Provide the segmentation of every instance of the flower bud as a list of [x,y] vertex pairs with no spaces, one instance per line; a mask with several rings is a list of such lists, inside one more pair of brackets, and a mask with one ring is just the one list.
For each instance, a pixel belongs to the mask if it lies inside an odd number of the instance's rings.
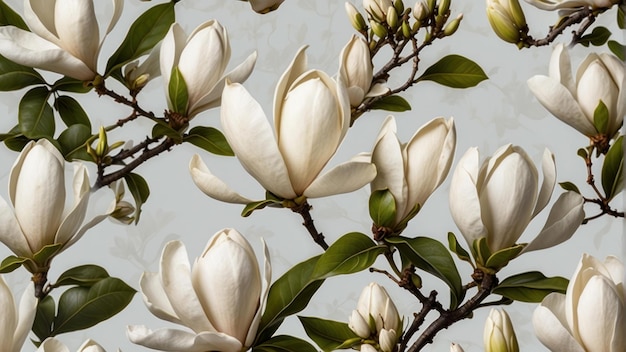
[[398,14],[403,14],[404,10],[405,9],[404,4],[402,0],[396,0],[393,5]]
[[455,19],[450,22],[444,27],[443,32],[445,36],[450,36],[454,34],[457,30],[461,21],[463,18],[463,14],[459,14]]
[[379,37],[381,38],[385,38],[387,36],[388,32],[387,32],[386,28],[379,23],[374,21],[370,21],[370,25],[373,33]]
[[393,3],[389,0],[363,0],[363,6],[365,10],[369,15],[370,19],[380,23],[382,23],[386,21],[387,12],[389,7],[393,7]]
[[389,330],[385,329],[381,329],[379,336],[379,344],[381,351],[386,352],[393,352],[395,346],[398,338],[397,333],[392,329]]
[[388,9],[386,18],[387,22],[388,25],[393,29],[397,28],[398,24],[398,14],[393,6],[390,6]]
[[99,137],[98,144],[97,144],[95,152],[97,156],[101,157],[105,156],[108,152],[108,145],[106,131],[103,126],[100,126],[99,131]]
[[402,24],[401,28],[402,30],[402,34],[405,38],[409,38],[412,36],[411,29],[408,23],[409,22],[403,21]]
[[449,10],[451,2],[451,0],[441,0],[438,5],[438,15],[441,16],[445,16],[446,14]]
[[485,352],[519,352],[518,344],[513,326],[508,315],[505,310],[497,310],[493,307],[486,321],[483,336]]
[[422,1],[418,1],[415,5],[412,12],[413,16],[416,20],[421,21],[429,17],[430,13],[429,9],[428,9],[426,4]]
[[525,36],[523,30],[526,26],[526,20],[518,0],[487,0],[487,16],[491,26],[495,33],[504,41],[516,44],[520,42]]
[[362,31],[366,28],[366,24],[364,19],[362,15],[355,7],[355,6],[348,2],[346,2],[345,5],[345,10],[350,21],[352,26],[358,31]]

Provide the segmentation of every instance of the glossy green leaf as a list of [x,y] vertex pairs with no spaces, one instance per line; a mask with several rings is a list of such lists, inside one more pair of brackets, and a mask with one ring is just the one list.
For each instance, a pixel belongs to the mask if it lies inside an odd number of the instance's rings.
[[509,261],[517,257],[521,252],[526,245],[519,244],[512,247],[506,248],[499,250],[494,253],[489,257],[484,265],[497,271],[507,265]]
[[36,139],[46,137],[53,137],[55,130],[55,125],[54,116],[52,108],[48,102],[50,92],[44,87],[37,87],[28,91],[22,98],[19,104],[18,111],[18,121],[20,129],[24,136],[32,139]]
[[92,136],[90,128],[81,124],[75,124],[70,126],[60,134],[57,140],[61,147],[61,151],[66,160],[70,161],[77,159],[89,161],[93,161],[93,159],[87,152],[86,146],[85,144]]
[[39,338],[39,341],[42,341],[51,336],[53,328],[53,324],[56,310],[55,302],[52,296],[48,295],[38,302],[35,318],[32,328],[33,333]]
[[614,40],[609,40],[607,44],[608,47],[614,55],[616,55],[620,60],[625,61],[626,59],[626,46],[621,44],[618,42]]
[[455,309],[462,300],[464,296],[461,279],[458,270],[450,253],[443,244],[431,238],[425,237],[408,238],[400,236],[395,237],[391,237],[384,239],[389,243],[393,245],[399,250],[401,255],[405,257],[414,265],[418,268],[431,274],[445,282],[450,288],[450,308]]
[[157,43],[163,39],[170,27],[175,21],[174,1],[170,1],[150,8],[136,19],[129,29],[125,38],[114,54],[110,57],[107,63],[105,76],[108,76],[113,70],[118,69],[127,63],[149,52]]
[[0,26],[12,25],[26,31],[29,31],[29,28],[19,14],[17,13],[9,6],[3,1],[0,1]]
[[241,216],[243,217],[247,217],[251,215],[254,211],[262,209],[268,206],[280,204],[280,203],[270,199],[266,199],[266,200],[255,201],[247,204],[246,205],[242,211]]
[[92,85],[88,85],[84,82],[70,77],[65,76],[55,82],[50,89],[53,91],[61,91],[79,93],[86,93],[90,91],[93,87]]
[[171,107],[173,111],[182,115],[186,115],[187,111],[188,99],[188,92],[185,80],[183,76],[178,67],[173,67],[168,88],[168,92],[172,107]]
[[380,110],[396,112],[402,112],[411,110],[411,104],[399,95],[390,95],[382,98],[378,99],[370,105],[370,109],[376,110]]
[[21,266],[24,262],[28,260],[27,258],[14,256],[15,255],[11,255],[7,257],[0,263],[0,273],[9,273],[15,270]]
[[577,155],[584,159],[588,158],[589,154],[589,151],[585,148],[579,148],[577,151]]
[[121,280],[113,277],[109,277],[99,281],[90,287],[73,287],[64,292],[59,299],[57,316],[55,318],[53,335],[57,335],[61,333],[85,329],[95,325],[113,316],[125,308],[130,302],[136,291]]
[[388,248],[382,245],[376,245],[370,237],[364,234],[356,232],[352,232],[344,235],[334,242],[321,256],[317,263],[313,272],[313,277],[320,279],[338,275],[355,273],[361,271],[370,267],[381,253],[382,254]]
[[26,137],[21,134],[17,134],[17,135],[12,136],[5,139],[3,141],[8,149],[13,151],[20,152],[30,140],[30,139]]
[[0,91],[10,91],[22,89],[22,88],[33,85],[44,84],[45,82],[41,75],[32,68],[15,63],[0,55]]
[[167,125],[158,123],[153,126],[152,133],[152,138],[158,138],[164,136],[166,136],[172,139],[177,142],[182,142],[183,139],[180,132],[177,131]]
[[234,153],[231,148],[222,132],[217,129],[210,127],[198,126],[193,128],[184,136],[183,141],[190,143],[213,154],[227,156],[234,156]]
[[472,244],[472,250],[475,260],[479,263],[483,265],[485,264],[487,260],[491,255],[491,251],[488,246],[486,237],[482,237],[475,240]]
[[607,199],[610,200],[618,194],[623,189],[624,183],[624,166],[623,143],[623,136],[616,139],[605,156],[602,168],[601,176],[602,186]]
[[60,116],[63,121],[68,127],[77,124],[84,125],[91,129],[91,122],[87,114],[82,107],[78,101],[71,97],[62,95],[57,97],[56,98],[54,104],[55,109],[57,110]]
[[579,194],[580,194],[580,192],[578,188],[574,183],[567,181],[565,182],[560,182],[559,185],[561,188],[567,191],[573,191]]
[[43,246],[38,252],[34,253],[32,260],[40,266],[43,267],[47,266],[48,262],[57,254],[58,254],[61,249],[64,245],[61,243],[52,244]]
[[461,246],[457,240],[456,236],[452,232],[448,232],[448,243],[449,249],[459,257],[459,259],[472,263],[470,254]]
[[618,27],[621,29],[626,29],[626,22],[625,18],[626,8],[626,4],[622,3],[622,4],[617,6],[617,14],[616,18]]
[[544,297],[553,292],[565,293],[569,282],[568,280],[562,277],[546,277],[541,272],[535,271],[514,275],[503,280],[492,292],[510,299],[525,302],[537,303],[542,301]]
[[109,277],[108,272],[102,267],[95,265],[88,264],[75,267],[67,270],[59,276],[53,287],[56,287],[70,285],[75,285],[89,287],[102,280]]
[[347,341],[352,341],[357,342],[362,339],[352,331],[346,323],[312,317],[304,317],[298,316],[299,319],[307,335],[324,351],[333,351],[341,347],[346,348],[351,347],[343,345]]
[[370,216],[376,226],[382,226],[391,228],[395,225],[396,211],[396,202],[392,193],[387,189],[383,189],[372,192],[369,199],[369,210]]
[[284,335],[277,335],[259,345],[253,347],[252,351],[255,352],[316,352],[316,348],[306,341],[292,336]]
[[593,29],[592,32],[581,37],[578,41],[582,46],[588,47],[590,44],[596,46],[600,46],[605,44],[612,33],[605,27],[599,26]]
[[448,55],[443,58],[428,68],[416,81],[433,81],[442,85],[454,88],[467,88],[475,86],[482,81],[488,78],[480,66],[471,60],[459,55]]
[[606,134],[608,129],[609,121],[609,111],[607,107],[601,99],[594,111],[594,127],[598,133]]
[[320,256],[316,256],[298,264],[293,267],[273,283],[270,288],[265,310],[258,330],[256,339],[257,343],[262,343],[268,340],[272,335],[280,326],[285,318],[302,310],[307,306],[310,300],[322,284],[324,280],[318,280],[313,278],[311,274]]
[[124,178],[129,190],[134,198],[136,210],[133,216],[135,219],[135,224],[137,224],[141,213],[141,209],[142,205],[146,202],[150,194],[150,190],[148,184],[143,177],[138,174],[134,173],[130,173],[124,176]]

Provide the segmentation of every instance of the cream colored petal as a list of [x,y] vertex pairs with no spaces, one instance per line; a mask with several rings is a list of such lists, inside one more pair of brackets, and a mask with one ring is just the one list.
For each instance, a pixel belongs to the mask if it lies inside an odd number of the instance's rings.
[[124,5],[124,0],[112,0],[113,6],[113,13],[110,21],[106,30],[106,34],[110,33],[111,31],[117,23],[120,18],[123,11]]
[[564,315],[565,301],[565,295],[558,293],[551,293],[543,299],[542,303],[536,308],[533,314],[532,320],[535,334],[541,343],[552,351],[560,351],[585,352],[582,346],[577,342],[568,329],[568,325]]
[[93,1],[77,0],[55,0],[55,23],[58,37],[60,38],[59,46],[86,64],[93,72],[97,72],[97,57],[99,52],[100,42],[100,37],[98,24],[95,13]]
[[95,72],[79,59],[73,56],[66,51],[32,33],[10,26],[0,27],[0,54],[12,61],[27,66],[55,72],[81,80],[91,80],[95,76]]
[[382,95],[388,92],[389,92],[390,89],[386,84],[382,83],[374,83],[376,84],[372,85],[370,89],[365,96],[366,98],[370,97],[374,97]]
[[549,76],[562,84],[570,92],[575,96],[576,92],[576,85],[573,77],[570,57],[567,49],[562,42],[554,47],[549,66]]
[[210,197],[220,201],[229,203],[246,204],[253,201],[235,192],[225,183],[220,179],[211,173],[207,166],[197,153],[192,158],[190,162],[189,168],[193,181],[201,191]]
[[554,159],[554,155],[546,148],[543,155],[542,162],[543,181],[538,195],[537,202],[534,209],[532,216],[533,218],[548,204],[553,192],[556,181],[556,167]]
[[565,241],[570,238],[578,228],[584,219],[583,199],[577,192],[569,191],[562,194],[557,200],[553,206],[543,228],[533,241],[526,247],[524,248],[524,252],[553,247]]
[[302,46],[298,51],[289,66],[281,76],[275,90],[273,107],[274,117],[274,122],[275,126],[280,125],[280,114],[282,110],[282,105],[287,91],[295,80],[303,73],[306,71],[307,63],[306,50],[308,46]]
[[62,343],[62,342],[57,339],[53,337],[49,337],[44,340],[37,350],[37,352],[70,352],[69,348]]
[[85,340],[78,349],[77,352],[106,352],[103,347],[96,342],[90,339]]
[[160,329],[153,331],[143,326],[131,325],[127,327],[127,336],[131,342],[146,347],[162,351],[183,352],[202,352],[211,351],[234,352],[240,352],[242,348],[241,343],[234,338],[223,333],[207,332],[202,332],[198,334],[194,334],[186,331],[171,329]]
[[265,189],[280,197],[291,200],[297,196],[292,188],[284,161],[280,153],[269,124],[261,107],[247,91],[244,87],[237,83],[227,84],[222,95],[221,122],[226,138],[239,161],[249,174],[253,176]]
[[319,198],[337,194],[352,192],[361,188],[373,180],[376,175],[376,169],[374,164],[351,160],[336,166],[327,172],[316,178],[304,192],[304,196],[308,198]]
[[598,60],[593,60],[577,82],[577,100],[582,110],[589,119],[593,120],[594,112],[601,100],[610,112],[615,112],[617,109],[617,103],[619,91],[617,86],[611,76],[602,63]]
[[587,136],[592,136],[596,134],[595,128],[590,120],[584,114],[574,97],[565,87],[555,80],[545,76],[534,76],[528,80],[528,86],[540,103],[551,113],[559,119],[577,130]]
[[263,313],[264,313],[271,283],[271,278],[272,274],[269,250],[263,238],[261,239],[263,245],[264,257],[264,269],[263,278],[262,289],[260,297],[260,304],[250,326],[250,328],[246,337],[244,346],[247,347],[251,346],[254,341]]
[[140,279],[140,285],[143,301],[150,312],[157,317],[164,320],[183,325],[173,308],[162,285],[160,276],[158,273],[144,272]]
[[172,307],[183,324],[196,332],[209,331],[216,331],[211,323],[206,316],[198,297],[192,285],[191,273],[186,249],[183,243],[179,241],[171,241],[166,244],[161,257],[160,270],[162,285]]
[[11,207],[6,202],[1,196],[0,199],[0,241],[18,256],[30,257],[34,254],[30,247],[28,242],[24,236]]
[[73,207],[63,220],[57,232],[54,243],[66,243],[76,234],[84,221],[89,203],[89,181],[86,167],[81,164],[75,169],[74,180],[74,203]]
[[17,325],[14,333],[13,344],[15,352],[20,351],[26,340],[32,328],[36,313],[38,301],[35,296],[34,285],[28,282],[27,287],[24,291],[20,300]]
[[181,26],[177,23],[173,23],[161,43],[160,56],[160,69],[163,79],[165,94],[169,106],[171,109],[171,102],[169,96],[169,85],[172,69],[178,65],[179,58],[184,48],[187,38],[185,33]]
[[56,31],[55,16],[55,1],[45,0],[27,0],[23,2],[24,4],[24,20],[32,32],[42,38],[53,43],[58,44],[59,42],[58,36]]
[[0,341],[4,341],[4,347],[8,346],[12,350],[9,352],[13,352],[13,342],[14,334],[18,321],[18,319],[13,295],[10,289],[6,283],[2,275],[0,275],[0,306],[2,310],[2,314],[0,314]]

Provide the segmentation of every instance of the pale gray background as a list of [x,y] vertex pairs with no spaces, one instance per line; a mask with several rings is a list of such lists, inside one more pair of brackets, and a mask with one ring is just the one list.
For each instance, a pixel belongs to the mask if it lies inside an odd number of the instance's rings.
[[[144,270],[157,271],[161,248],[169,240],[180,239],[186,243],[191,260],[199,255],[209,237],[224,227],[235,227],[247,237],[260,255],[260,237],[264,238],[270,249],[275,280],[291,266],[321,252],[309,238],[298,216],[285,209],[266,209],[246,218],[239,217],[241,206],[223,204],[207,197],[194,186],[188,173],[188,163],[193,153],[199,153],[212,170],[245,196],[260,199],[264,193],[256,182],[246,174],[235,159],[211,155],[190,145],[183,145],[137,169],[150,183],[151,195],[138,226],[123,226],[106,221],[89,231],[82,240],[55,259],[49,277],[53,280],[67,268],[88,263],[98,264],[137,288],[140,275]],[[472,89],[456,90],[425,82],[402,94],[412,105],[412,111],[396,114],[400,139],[405,142],[419,126],[436,116],[455,117],[458,138],[456,160],[471,146],[478,146],[484,157],[506,143],[520,144],[538,162],[546,146],[556,154],[559,181],[574,181],[590,196],[590,190],[584,186],[585,173],[583,161],[575,154],[577,148],[587,144],[586,138],[553,117],[539,105],[527,88],[525,81],[534,74],[546,74],[551,51],[549,47],[519,51],[515,46],[502,42],[492,32],[485,15],[484,2],[455,0],[452,6],[454,16],[462,12],[465,17],[457,34],[430,47],[422,55],[422,69],[449,53],[465,55],[479,63],[491,79]],[[345,15],[343,1],[287,0],[277,12],[263,16],[253,13],[247,3],[233,0],[223,1],[185,0],[177,5],[177,19],[188,33],[205,20],[216,18],[228,29],[232,48],[231,68],[255,49],[259,55],[255,71],[245,85],[270,115],[275,83],[300,46],[307,44],[310,67],[324,70],[333,76],[337,70],[340,50],[354,32]],[[501,278],[524,271],[541,270],[547,275],[571,276],[583,251],[603,259],[608,254],[623,256],[623,221],[605,217],[581,228],[570,241],[552,249],[528,254],[514,261],[499,274]],[[374,280],[385,285],[408,322],[421,305],[381,275],[364,272],[357,275],[328,279],[302,315],[346,321],[363,287]],[[369,233],[371,222],[366,208],[369,190],[365,188],[351,194],[312,200],[314,220],[330,242],[350,231]],[[124,334],[126,324],[144,324],[153,329],[178,326],[152,317],[137,294],[127,309],[112,319],[86,330],[59,336],[73,352],[86,338],[93,338],[109,350],[140,351],[145,349],[128,342]],[[451,230],[461,237],[449,214],[447,202],[449,183],[447,179],[407,228],[405,235],[426,235],[446,243],[446,233]],[[480,309],[472,320],[466,320],[439,334],[427,351],[447,351],[451,341],[459,343],[468,351],[482,351],[482,328],[489,309]],[[363,116],[351,130],[331,164],[343,162],[358,152],[371,150],[374,137],[387,113],[375,112]],[[530,320],[534,304],[516,303],[506,308],[515,324],[522,351],[545,350],[533,335]],[[110,124],[127,114],[127,110],[92,92],[79,98],[92,117],[94,126]],[[100,69],[122,40],[131,21],[155,2],[127,1],[123,18],[107,39],[101,54]],[[5,132],[15,124],[20,93],[2,93],[0,128]],[[139,97],[146,108],[161,113],[165,107],[162,82],[159,78],[150,84]],[[540,38],[548,26],[556,20],[556,13],[545,13],[523,3],[533,34]],[[1,146],[0,154],[0,194],[7,199],[8,172],[17,155]],[[110,142],[128,137],[138,141],[150,130],[150,123],[140,121],[135,128],[109,136]],[[29,281],[27,272],[22,269],[5,276],[18,296]],[[219,109],[200,114],[192,123],[219,127]],[[440,298],[447,303],[447,289],[437,280],[424,273],[424,293],[434,288],[441,292]],[[538,232],[547,216],[547,210],[531,223],[521,240],[528,243]],[[280,332],[307,338],[295,317],[286,320]],[[577,48],[571,52],[575,68],[589,49]],[[459,262],[459,267],[465,282],[469,281],[470,266]],[[600,20],[615,29],[614,10]],[[7,1],[21,12],[21,0]],[[11,254],[6,248],[0,247],[0,258]],[[109,86],[123,92],[113,81]],[[28,343],[23,351],[35,350]],[[622,205],[621,195],[613,204]],[[93,181],[96,171],[89,165]],[[376,267],[387,268],[381,260]],[[590,215],[598,210],[588,207]],[[569,42],[567,35],[560,40]],[[50,81],[58,77],[50,74]]]

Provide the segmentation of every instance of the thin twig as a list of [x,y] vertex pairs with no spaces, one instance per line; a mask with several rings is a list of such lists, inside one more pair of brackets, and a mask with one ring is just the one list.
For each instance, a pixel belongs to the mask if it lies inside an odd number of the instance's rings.
[[304,203],[297,206],[291,208],[292,211],[300,214],[304,221],[302,224],[307,230],[315,242],[326,251],[329,247],[325,240],[323,234],[317,231],[315,227],[314,222],[310,214],[311,206],[305,201]]

